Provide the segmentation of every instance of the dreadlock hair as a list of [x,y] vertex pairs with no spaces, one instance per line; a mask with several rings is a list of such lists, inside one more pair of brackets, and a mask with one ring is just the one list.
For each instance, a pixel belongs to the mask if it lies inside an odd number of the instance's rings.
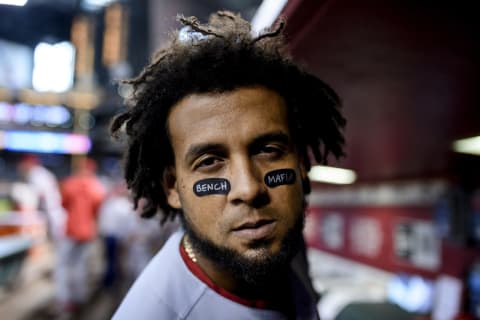
[[[337,94],[326,84],[314,76],[300,69],[286,54],[286,47],[283,35],[284,21],[280,22],[273,28],[258,35],[252,35],[250,24],[238,15],[227,11],[220,11],[211,15],[208,24],[202,24],[194,17],[176,17],[185,26],[179,31],[172,32],[169,42],[155,54],[150,64],[135,78],[122,82],[132,86],[133,94],[129,102],[130,108],[114,118],[110,130],[113,136],[117,137],[125,131],[128,144],[124,157],[124,173],[127,184],[132,193],[136,208],[141,198],[146,199],[141,216],[152,217],[160,208],[163,213],[162,222],[179,212],[168,205],[162,182],[169,168],[174,167],[174,156],[169,137],[167,122],[172,107],[188,94],[230,91],[240,87],[259,85],[275,91],[284,98],[288,107],[289,124],[293,139],[308,171],[311,167],[309,152],[318,163],[325,163],[330,153],[337,157],[343,156],[344,139],[342,130],[346,122],[338,109],[340,103]],[[310,183],[305,181],[306,194],[310,191]]]

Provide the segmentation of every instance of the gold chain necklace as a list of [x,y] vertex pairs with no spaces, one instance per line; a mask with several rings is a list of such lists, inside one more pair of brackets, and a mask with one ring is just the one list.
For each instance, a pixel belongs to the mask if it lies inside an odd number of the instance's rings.
[[183,246],[189,258],[195,263],[197,262],[197,259],[194,252],[190,242],[187,236],[185,235],[183,239]]

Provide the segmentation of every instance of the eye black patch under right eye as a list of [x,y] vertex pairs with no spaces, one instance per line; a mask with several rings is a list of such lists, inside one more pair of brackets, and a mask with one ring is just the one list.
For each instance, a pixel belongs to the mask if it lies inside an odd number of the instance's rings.
[[292,169],[278,169],[280,170],[275,170],[267,173],[264,178],[264,181],[267,186],[273,188],[281,185],[285,185],[294,184],[296,180],[296,174],[294,170]]
[[196,195],[200,197],[203,196],[215,194],[227,194],[230,190],[230,184],[228,180],[223,178],[211,178],[207,179],[204,179],[196,182],[193,187],[193,190]]

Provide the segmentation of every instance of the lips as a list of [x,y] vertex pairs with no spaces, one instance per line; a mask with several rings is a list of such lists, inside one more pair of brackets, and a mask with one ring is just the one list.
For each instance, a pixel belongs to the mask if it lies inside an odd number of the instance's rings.
[[275,228],[276,224],[276,220],[259,220],[247,222],[238,227],[233,230],[234,235],[240,238],[247,240],[257,240],[266,238],[270,236],[273,232]]

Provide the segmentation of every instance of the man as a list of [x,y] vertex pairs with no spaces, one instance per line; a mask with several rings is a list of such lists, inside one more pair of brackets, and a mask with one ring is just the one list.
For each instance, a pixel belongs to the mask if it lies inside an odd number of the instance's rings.
[[65,272],[61,276],[58,296],[60,307],[66,312],[72,312],[87,302],[89,291],[89,267],[90,251],[97,236],[97,220],[99,208],[103,201],[106,193],[103,185],[96,175],[96,164],[92,159],[82,158],[79,162],[74,174],[64,179],[61,184],[62,204],[67,213],[65,237],[61,242],[59,248],[59,258]]
[[42,165],[38,157],[31,154],[25,154],[20,160],[18,164],[18,170],[27,183],[33,187],[39,198],[39,210],[46,214],[46,218],[49,238],[54,242],[63,236],[64,232],[65,214],[64,210],[61,204],[61,197],[56,176]]
[[318,319],[315,301],[301,277],[290,264],[303,241],[302,232],[304,220],[305,196],[310,190],[307,174],[310,167],[309,150],[317,161],[324,162],[329,152],[340,157],[343,153],[343,137],[341,130],[345,121],[337,109],[338,99],[335,93],[321,81],[299,69],[284,53],[284,45],[281,35],[283,22],[275,30],[252,36],[249,23],[238,16],[226,11],[213,14],[208,25],[202,25],[193,17],[179,19],[186,26],[174,35],[169,44],[158,52],[153,61],[138,78],[128,81],[134,88],[132,108],[117,117],[112,124],[112,132],[117,135],[124,129],[128,140],[125,169],[126,180],[136,202],[145,198],[144,216],[153,216],[160,208],[165,219],[179,214],[184,229],[174,234],[141,274],[114,315],[114,319]]
[[27,183],[35,190],[39,200],[38,206],[38,210],[46,214],[46,218],[48,230],[48,237],[52,247],[52,252],[54,259],[53,277],[55,288],[56,300],[61,301],[64,284],[65,275],[68,271],[62,260],[61,250],[65,236],[65,229],[66,213],[62,205],[62,200],[57,178],[53,173],[43,166],[40,160],[36,155],[30,154],[25,154],[20,160],[18,164],[18,170]]

